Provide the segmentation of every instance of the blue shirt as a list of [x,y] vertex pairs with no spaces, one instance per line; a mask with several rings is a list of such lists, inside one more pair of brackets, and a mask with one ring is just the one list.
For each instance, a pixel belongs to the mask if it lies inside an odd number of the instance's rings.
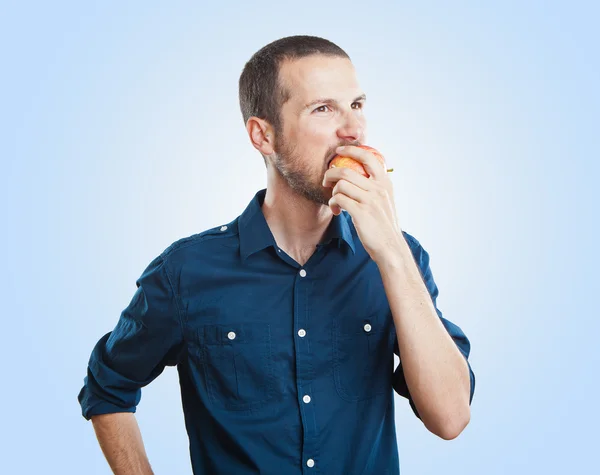
[[[325,237],[307,263],[302,267],[278,247],[261,211],[265,190],[260,190],[240,217],[228,224],[175,242],[151,262],[136,282],[137,289],[129,305],[122,312],[114,330],[101,338],[93,349],[79,399],[85,419],[98,414],[135,411],[141,395],[141,388],[160,375],[166,365],[177,365],[194,475],[294,474],[361,475],[399,474],[399,464],[395,429],[393,389],[408,400],[418,418],[418,413],[408,391],[401,364],[394,370],[394,353],[399,354],[392,316],[377,265],[365,251],[347,212],[333,218]],[[415,238],[403,232],[435,305],[438,291],[429,266],[429,256]],[[443,317],[435,306],[440,319],[466,359],[471,345],[461,329]],[[471,370],[471,400],[476,379]]]

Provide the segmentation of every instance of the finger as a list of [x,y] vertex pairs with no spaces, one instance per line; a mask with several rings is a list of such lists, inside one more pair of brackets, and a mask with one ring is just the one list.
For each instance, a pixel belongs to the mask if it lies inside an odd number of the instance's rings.
[[333,212],[335,207],[345,210],[352,216],[354,215],[358,208],[359,204],[355,201],[342,193],[338,193],[332,197],[329,201],[329,205]]
[[336,153],[353,158],[361,163],[370,177],[376,180],[379,180],[388,175],[385,166],[381,164],[375,156],[373,152],[354,146],[341,146],[336,149]]
[[337,182],[332,191],[332,195],[334,196],[339,193],[341,193],[359,203],[366,203],[369,192],[364,190],[356,185],[343,179]]
[[373,184],[371,180],[352,169],[344,167],[335,167],[327,170],[324,176],[323,185],[325,187],[330,187],[335,185],[340,180],[345,180],[356,185],[366,191],[373,190]]

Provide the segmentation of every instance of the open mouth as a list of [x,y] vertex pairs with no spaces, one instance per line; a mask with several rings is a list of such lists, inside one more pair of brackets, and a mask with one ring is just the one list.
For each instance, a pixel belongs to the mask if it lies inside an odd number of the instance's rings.
[[337,153],[334,153],[328,158],[327,163],[327,168],[329,168],[330,164],[334,157],[335,158],[337,155]]

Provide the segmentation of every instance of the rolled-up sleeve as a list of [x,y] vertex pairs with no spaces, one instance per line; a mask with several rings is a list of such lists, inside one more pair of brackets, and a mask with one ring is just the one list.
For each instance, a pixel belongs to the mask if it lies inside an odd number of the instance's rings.
[[[414,258],[420,270],[422,277],[431,297],[436,311],[442,323],[465,358],[468,365],[470,376],[470,393],[469,404],[471,404],[473,398],[475,387],[475,376],[468,359],[471,347],[469,340],[460,327],[443,317],[442,312],[438,309],[436,301],[438,296],[439,291],[433,277],[429,262],[429,255],[417,240],[409,234],[403,233],[410,247]],[[417,410],[406,383],[401,360],[394,373],[393,382],[393,387],[398,394],[408,399],[410,405],[416,416],[420,418]],[[399,357],[399,351],[397,339],[395,345],[395,352]]]
[[137,289],[130,303],[122,312],[114,330],[103,336],[94,347],[90,358],[83,387],[78,395],[83,417],[89,420],[93,415],[120,412],[135,412],[141,397],[141,389],[159,376],[167,365],[176,365],[184,345],[181,321],[177,300],[165,258],[161,255],[151,262],[136,282]]

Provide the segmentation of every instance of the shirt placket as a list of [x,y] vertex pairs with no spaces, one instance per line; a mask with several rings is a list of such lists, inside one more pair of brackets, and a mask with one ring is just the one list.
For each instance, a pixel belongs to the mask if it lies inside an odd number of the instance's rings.
[[294,297],[294,319],[296,366],[296,378],[297,394],[303,430],[302,459],[302,474],[314,474],[320,472],[318,468],[319,458],[317,440],[318,442],[318,430],[314,407],[318,403],[313,396],[314,378],[314,368],[310,349],[312,337],[310,322],[310,290],[312,286],[309,272],[304,266],[297,270]]

